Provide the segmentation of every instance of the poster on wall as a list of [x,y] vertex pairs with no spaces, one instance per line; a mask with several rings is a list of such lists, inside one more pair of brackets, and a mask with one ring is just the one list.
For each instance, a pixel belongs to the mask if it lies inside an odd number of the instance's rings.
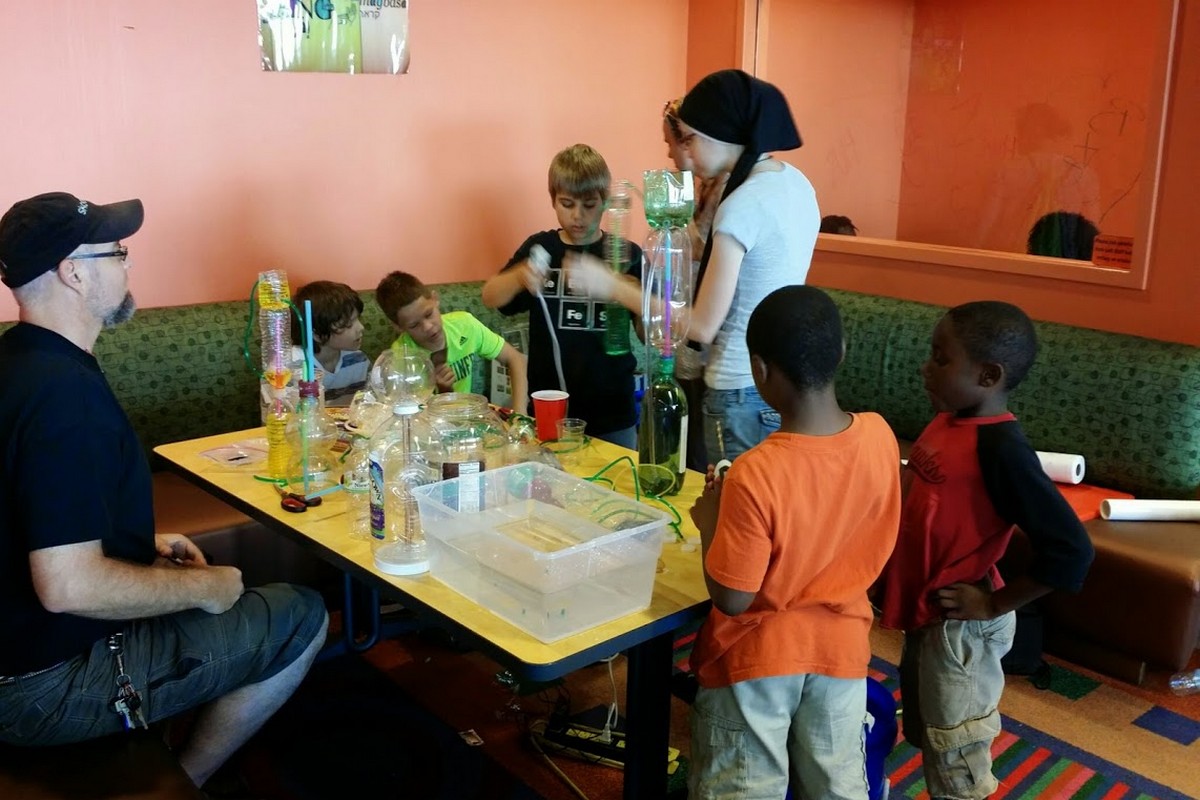
[[259,19],[259,39],[263,71],[284,72],[329,72],[351,74],[402,74],[407,72],[409,63],[408,0],[256,0]]

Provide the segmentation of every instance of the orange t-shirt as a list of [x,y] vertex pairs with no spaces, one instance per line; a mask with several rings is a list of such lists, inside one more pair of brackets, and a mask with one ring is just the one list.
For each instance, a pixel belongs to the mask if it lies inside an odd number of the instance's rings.
[[901,504],[898,443],[886,422],[876,413],[859,413],[844,432],[822,437],[777,432],[737,459],[725,477],[716,532],[704,562],[709,576],[728,588],[757,595],[746,612],[732,618],[713,608],[698,636],[691,659],[700,685],[712,688],[761,677],[813,673],[848,679],[865,677],[870,656],[868,636],[873,616],[866,594],[890,556],[897,537]]

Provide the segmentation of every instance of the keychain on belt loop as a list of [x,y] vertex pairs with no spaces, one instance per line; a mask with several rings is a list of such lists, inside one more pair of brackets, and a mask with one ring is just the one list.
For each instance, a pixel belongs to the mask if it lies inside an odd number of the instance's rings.
[[107,648],[115,655],[117,672],[116,681],[118,689],[117,696],[112,700],[110,705],[113,711],[123,717],[124,726],[126,730],[130,730],[139,725],[144,729],[149,728],[140,710],[142,700],[139,692],[133,688],[130,676],[126,673],[123,658],[123,633],[119,632],[109,636],[107,640]]

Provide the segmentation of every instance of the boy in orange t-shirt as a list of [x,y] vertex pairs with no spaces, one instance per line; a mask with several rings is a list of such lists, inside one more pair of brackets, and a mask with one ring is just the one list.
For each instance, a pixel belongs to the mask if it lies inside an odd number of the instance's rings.
[[816,287],[788,286],[768,294],[751,315],[746,336],[754,382],[763,399],[781,414],[781,428],[736,460],[722,481],[710,470],[704,493],[690,512],[701,534],[705,579],[714,605],[698,636],[691,660],[700,686],[691,714],[693,768],[688,797],[783,796],[793,778],[804,797],[868,798],[863,742],[872,611],[866,593],[887,561],[897,537],[900,510],[898,442],[883,419],[875,413],[846,414],[837,403],[833,378],[845,352],[840,316],[834,302]]

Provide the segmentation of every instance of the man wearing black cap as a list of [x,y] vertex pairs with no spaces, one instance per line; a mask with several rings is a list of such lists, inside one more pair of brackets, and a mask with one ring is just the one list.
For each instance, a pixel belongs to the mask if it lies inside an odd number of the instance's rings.
[[143,450],[90,350],[102,329],[128,320],[135,308],[128,286],[129,252],[120,241],[136,233],[144,220],[140,199],[99,206],[65,193],[47,193],[16,203],[0,220],[0,277],[17,299],[20,321],[0,337],[0,536],[0,734],[0,741],[23,745],[59,744],[102,736],[202,705],[179,761],[199,786],[294,692],[324,640],[328,616],[317,592],[283,584],[245,590],[237,568],[207,564],[202,553],[182,534],[155,534],[150,474]]

